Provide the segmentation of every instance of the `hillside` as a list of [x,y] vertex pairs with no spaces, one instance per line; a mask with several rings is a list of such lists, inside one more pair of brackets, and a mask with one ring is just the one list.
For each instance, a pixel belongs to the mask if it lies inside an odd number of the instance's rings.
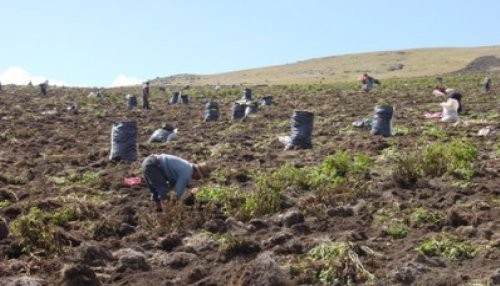
[[[403,78],[440,75],[462,71],[469,71],[471,64],[476,72],[500,71],[500,46],[487,46],[489,47],[465,48],[435,48],[377,52],[327,57],[307,60],[289,64],[237,71],[211,75],[184,74],[154,79],[153,84],[181,84],[202,85],[211,84],[232,85],[236,84],[255,85],[263,84],[326,83],[357,80],[362,72],[368,72],[381,79],[394,78]],[[480,65],[476,64],[478,60]]]
[[[112,286],[157,285],[368,285],[372,286],[399,285],[498,285],[500,253],[500,113],[500,74],[492,74],[493,86],[489,94],[479,90],[483,74],[446,76],[445,84],[463,92],[463,110],[458,125],[425,118],[424,113],[440,111],[441,98],[430,95],[435,77],[385,81],[368,94],[360,91],[357,83],[255,86],[251,90],[255,101],[272,94],[273,105],[258,107],[258,111],[241,120],[232,118],[232,107],[241,97],[241,87],[223,88],[216,93],[210,86],[188,89],[189,104],[168,104],[171,93],[152,88],[150,101],[153,110],[126,109],[126,94],[138,94],[139,86],[103,90],[104,98],[87,97],[92,89],[50,87],[46,97],[37,96],[38,89],[27,86],[5,86],[1,92],[0,119],[4,122],[0,137],[0,286],[27,285],[33,286],[70,285]],[[167,198],[165,212],[155,213],[146,182],[130,186],[125,179],[142,176],[141,163],[149,154],[173,154],[193,162],[211,161],[217,168],[209,177],[191,182],[199,190],[194,201],[177,201],[174,196]],[[291,116],[294,110],[306,110],[314,113],[311,149],[286,150],[277,136],[291,135]],[[136,122],[137,132],[127,134],[128,152],[135,152],[138,159],[130,162],[109,160],[112,148],[110,133],[115,122]],[[392,137],[374,136],[370,127],[356,128],[352,122],[373,116],[374,106],[383,102],[393,106]],[[149,144],[148,137],[165,122],[179,129],[177,141]],[[215,122],[204,122],[205,103],[210,100],[218,102],[221,117]],[[488,126],[492,132],[484,137],[477,134]]]

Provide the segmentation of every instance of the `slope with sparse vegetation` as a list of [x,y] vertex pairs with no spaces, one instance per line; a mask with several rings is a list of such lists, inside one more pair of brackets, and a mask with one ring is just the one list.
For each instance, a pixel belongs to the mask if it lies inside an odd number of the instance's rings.
[[168,84],[181,85],[185,84],[198,85],[214,84],[229,85],[293,84],[318,84],[357,80],[362,73],[367,72],[380,79],[421,77],[426,76],[440,76],[451,73],[472,71],[477,72],[498,72],[500,68],[500,45],[474,48],[436,48],[389,51],[343,55],[313,59],[281,65],[237,71],[211,75],[181,75],[154,79],[155,84],[170,85]]
[[[424,113],[439,111],[441,99],[430,94],[436,78],[386,79],[370,93],[360,92],[358,82],[348,81],[331,84],[252,86],[254,99],[272,94],[274,105],[260,106],[258,112],[241,121],[231,121],[231,105],[241,97],[241,89],[224,86],[218,91],[200,85],[189,88],[190,104],[168,105],[171,92],[153,86],[151,97],[152,110],[126,110],[126,94],[139,94],[140,87],[105,89],[103,99],[87,97],[88,89],[50,88],[48,97],[38,97],[34,87],[6,85],[1,93],[0,118],[4,123],[0,132],[0,284],[25,285],[88,285],[452,285],[491,285],[498,280],[498,262],[500,258],[499,187],[500,149],[499,138],[500,75],[493,74],[493,90],[487,95],[479,87],[484,74],[445,76],[444,84],[462,91],[464,108],[460,123],[455,125],[424,119]],[[141,176],[141,160],[151,153],[169,153],[194,161],[212,160],[217,167],[210,177],[192,185],[199,188],[194,204],[183,204],[170,197],[163,214],[154,213],[146,185],[128,186],[123,178]],[[111,125],[121,121],[136,121],[138,125],[138,160],[130,163],[109,161]],[[314,111],[313,149],[285,151],[277,136],[290,133],[290,117],[294,109]],[[382,103],[394,106],[394,137],[371,136],[369,128],[353,128],[352,121],[372,116],[374,106]],[[178,128],[178,140],[162,144],[147,143],[148,136],[166,122]],[[210,99],[219,102],[222,117],[216,122],[203,123],[203,108]],[[489,125],[496,131],[485,137],[478,136],[478,130]],[[79,105],[78,113],[66,109],[68,102]]]

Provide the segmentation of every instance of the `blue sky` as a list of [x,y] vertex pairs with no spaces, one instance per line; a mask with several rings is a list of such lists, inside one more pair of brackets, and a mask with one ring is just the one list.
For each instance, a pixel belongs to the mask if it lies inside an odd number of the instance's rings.
[[35,83],[48,78],[52,84],[104,87],[137,83],[147,79],[182,73],[209,74],[289,63],[314,58],[353,53],[428,47],[474,47],[500,44],[500,0],[459,1],[455,0],[428,0],[408,1],[386,0],[371,1],[299,0],[124,0],[3,0],[1,4],[0,83],[16,82],[25,84],[29,78]]

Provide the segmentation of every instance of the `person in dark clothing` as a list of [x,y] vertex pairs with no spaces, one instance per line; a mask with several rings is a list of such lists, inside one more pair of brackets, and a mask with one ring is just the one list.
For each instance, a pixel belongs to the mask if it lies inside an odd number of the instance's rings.
[[491,82],[492,84],[491,78],[487,77],[485,77],[483,81],[483,86],[484,92],[488,93],[489,91],[490,93],[491,87]]
[[39,95],[46,96],[47,94],[48,85],[48,81],[46,81],[44,82],[39,84],[39,86],[40,90]]
[[366,73],[365,72],[361,78],[360,79],[360,83],[361,81],[363,91],[367,92],[367,93],[373,88],[373,84],[380,84],[380,81],[370,76]]
[[163,209],[163,202],[166,198],[167,193],[171,188],[175,188],[176,196],[179,199],[185,197],[186,189],[193,178],[194,179],[200,179],[208,177],[214,167],[208,162],[196,164],[191,163],[177,156],[165,154],[154,154],[145,158],[142,163],[143,175],[149,189],[152,195],[151,197],[155,204],[156,211],[161,212]]
[[460,113],[461,113],[463,109],[462,108],[462,103],[461,101],[462,97],[461,93],[458,92],[452,89],[447,89],[446,92],[448,96],[448,98],[452,98],[458,101],[458,107],[457,112]]
[[98,89],[95,96],[97,98],[103,98],[103,95],[100,89]]
[[144,109],[150,109],[149,101],[149,97],[150,91],[149,81],[148,81],[144,83],[142,90],[143,108]]

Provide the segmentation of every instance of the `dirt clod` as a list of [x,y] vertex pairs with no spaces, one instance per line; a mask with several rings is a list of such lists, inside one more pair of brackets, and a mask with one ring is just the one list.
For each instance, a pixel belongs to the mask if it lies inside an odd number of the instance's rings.
[[94,272],[89,266],[83,265],[69,265],[62,269],[62,284],[66,286],[98,286],[102,285],[96,276]]
[[174,249],[176,247],[181,245],[182,243],[181,235],[177,233],[170,233],[160,240],[159,243],[160,248],[166,251],[170,251]]

